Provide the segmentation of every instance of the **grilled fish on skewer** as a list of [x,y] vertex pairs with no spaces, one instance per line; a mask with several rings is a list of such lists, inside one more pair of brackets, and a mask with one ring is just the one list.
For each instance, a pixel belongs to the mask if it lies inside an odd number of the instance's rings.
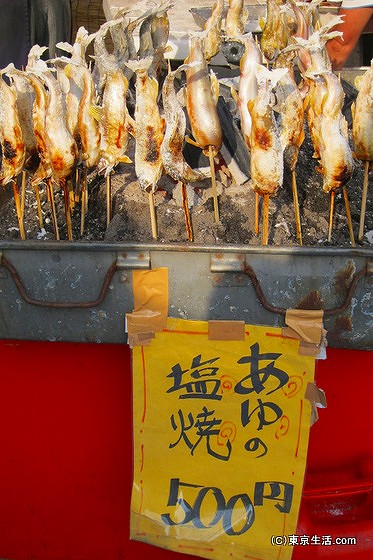
[[218,153],[222,143],[222,134],[221,127],[216,107],[218,95],[218,84],[214,74],[209,74],[206,61],[204,56],[203,37],[196,35],[191,37],[189,54],[184,63],[188,64],[196,62],[200,64],[198,65],[189,67],[186,71],[187,86],[186,87],[186,106],[193,135],[196,143],[203,151],[207,156],[209,151],[209,146],[212,146],[214,155]]
[[160,149],[163,140],[165,123],[160,114],[157,101],[158,97],[158,83],[155,78],[149,76],[148,71],[154,60],[150,57],[137,61],[128,61],[128,65],[136,74],[136,95],[135,118],[135,137],[136,141],[135,152],[135,170],[140,185],[143,190],[154,192],[163,170],[163,166]]
[[276,102],[276,109],[280,118],[280,140],[284,153],[285,160],[291,171],[294,171],[297,161],[300,148],[305,138],[304,127],[304,103],[303,98],[294,77],[294,70],[292,62],[288,56],[282,57],[280,54],[275,63],[275,68],[287,68],[288,72],[284,74],[277,83],[275,88]]
[[45,127],[46,143],[49,156],[49,160],[53,170],[53,176],[57,182],[70,176],[77,159],[78,151],[76,143],[67,126],[66,111],[66,106],[63,93],[58,81],[50,69],[39,73],[40,78],[44,82],[48,89],[48,102],[46,107],[45,122]]
[[135,172],[141,188],[149,193],[149,205],[151,221],[152,235],[154,239],[158,238],[154,198],[154,193],[163,170],[163,165],[160,148],[163,140],[165,123],[160,114],[157,101],[159,88],[157,79],[149,74],[149,70],[154,61],[152,56],[138,61],[128,61],[128,65],[136,74],[136,95],[134,133],[136,142],[135,147]]
[[78,114],[77,127],[81,148],[81,158],[84,164],[88,169],[98,164],[100,153],[100,139],[101,137],[98,120],[92,115],[90,108],[94,106],[96,94],[92,75],[87,66],[79,64],[69,63],[65,69],[65,73],[71,80],[75,80],[78,83],[83,85],[83,89],[78,108]]
[[280,79],[289,71],[283,68],[270,71],[264,65],[257,65],[256,73],[258,81],[258,93],[254,100],[248,100],[248,107],[252,120],[252,124],[250,140],[251,156],[251,177],[253,182],[254,190],[258,192],[262,195],[266,194],[275,195],[283,180],[283,152],[280,140],[278,127],[275,120],[271,103],[271,94],[272,90]]
[[229,0],[229,3],[226,16],[225,23],[225,35],[230,38],[235,38],[239,39],[244,33],[244,29],[248,14],[244,7],[244,0]]
[[24,142],[26,154],[25,155],[25,167],[34,167],[38,160],[37,155],[37,144],[33,126],[33,106],[35,99],[35,93],[33,88],[23,71],[16,69],[13,64],[10,64],[4,71],[13,83],[17,94],[16,102],[19,121],[22,131],[22,137]]
[[209,76],[205,55],[204,42],[201,36],[195,35],[191,37],[189,53],[185,62],[188,64],[199,63],[199,66],[191,66],[186,71],[186,106],[192,131],[196,145],[200,147],[205,155],[208,155],[210,164],[212,192],[214,207],[215,222],[219,224],[219,215],[216,183],[214,158],[220,149],[222,144],[222,132],[219,117],[217,112],[218,90],[218,83],[215,75],[211,72]]
[[260,46],[263,53],[267,60],[270,62],[274,60],[278,52],[287,46],[288,40],[288,35],[286,27],[284,23],[284,17],[279,7],[285,3],[281,0],[267,0],[266,4],[267,6],[267,12],[265,25],[263,29],[260,41]]
[[210,17],[207,20],[204,27],[205,32],[204,51],[204,55],[207,62],[209,62],[213,57],[217,55],[220,50],[222,41],[222,22],[224,7],[224,0],[215,0]]
[[17,108],[17,96],[15,88],[7,84],[3,77],[4,69],[0,73],[0,140],[2,156],[0,172],[0,185],[5,186],[22,171],[25,162],[26,150],[22,135],[22,129],[19,120]]
[[256,73],[256,65],[262,63],[263,56],[251,33],[243,36],[242,40],[245,46],[245,50],[240,62],[240,73],[237,103],[240,115],[241,131],[249,149],[250,147],[251,125],[251,116],[248,109],[248,101],[256,98],[258,91],[258,87]]
[[182,72],[186,70],[189,66],[186,64],[180,66],[174,71],[169,73],[165,78],[162,90],[162,97],[165,121],[166,125],[165,134],[160,148],[163,164],[166,172],[174,179],[186,183],[205,179],[206,175],[199,170],[191,168],[184,158],[182,150],[185,139],[186,123],[186,117],[184,113],[183,108],[178,99],[174,83],[176,77]]
[[352,128],[354,155],[357,159],[365,161],[373,162],[373,72],[373,58],[371,64],[366,72],[355,80],[355,84],[358,90],[358,94],[354,103],[351,108],[353,117]]
[[305,137],[304,128],[304,107],[303,96],[294,78],[293,56],[288,53],[284,55],[280,53],[275,62],[275,67],[286,67],[288,71],[277,83],[275,90],[276,100],[276,106],[275,110],[278,112],[280,121],[280,140],[284,154],[284,161],[290,169],[292,178],[292,187],[297,236],[299,240],[300,244],[302,244],[301,222],[299,208],[297,183],[295,170],[298,159],[299,151]]
[[140,26],[139,33],[139,48],[137,54],[139,58],[144,58],[152,56],[159,49],[165,47],[168,40],[169,32],[169,25],[168,12],[174,5],[176,3],[172,0],[165,0],[142,16],[143,21]]
[[363,237],[368,189],[368,185],[369,169],[372,165],[373,159],[373,136],[372,132],[373,124],[373,61],[372,59],[370,68],[366,71],[364,75],[355,79],[355,84],[358,90],[358,94],[354,104],[351,107],[353,120],[352,125],[352,134],[353,138],[354,154],[356,158],[365,162],[365,166],[360,216],[359,231],[359,240],[361,241]]
[[106,84],[103,93],[102,107],[90,107],[91,114],[95,116],[99,122],[101,135],[100,154],[100,159],[98,165],[98,172],[107,176],[114,168],[118,163],[129,163],[130,161],[126,154],[128,143],[128,135],[126,97],[128,86],[128,80],[124,75],[120,68],[114,69],[107,73]]
[[352,152],[349,145],[348,136],[347,123],[342,113],[342,109],[344,98],[344,92],[337,76],[331,72],[325,72],[321,76],[325,84],[325,92],[321,101],[321,114],[319,118],[318,132],[320,144],[319,154],[321,167],[320,170],[323,176],[323,191],[329,192],[345,185],[351,177],[354,167]]

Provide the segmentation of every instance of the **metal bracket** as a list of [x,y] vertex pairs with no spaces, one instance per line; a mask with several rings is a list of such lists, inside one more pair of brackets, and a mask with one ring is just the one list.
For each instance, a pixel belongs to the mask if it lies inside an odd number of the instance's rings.
[[225,287],[231,287],[248,285],[248,278],[245,269],[246,255],[241,253],[212,253],[210,256],[210,270],[212,274],[211,278],[214,286]]

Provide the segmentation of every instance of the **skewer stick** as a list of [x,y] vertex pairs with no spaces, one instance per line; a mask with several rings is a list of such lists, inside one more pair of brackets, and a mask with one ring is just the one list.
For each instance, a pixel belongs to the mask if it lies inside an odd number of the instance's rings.
[[213,147],[209,145],[209,157],[211,176],[212,192],[213,196],[214,210],[215,222],[218,224],[220,221],[218,203],[216,183],[215,166],[214,158],[213,153]]
[[150,211],[151,223],[152,235],[153,239],[157,240],[158,238],[157,225],[155,208],[154,193],[153,191],[149,191],[148,196],[149,194],[149,207]]
[[331,237],[333,225],[334,206],[335,200],[335,191],[331,189],[330,196],[330,205],[329,218],[328,237],[328,242],[332,241],[331,240]]
[[111,220],[111,174],[109,173],[106,177],[106,207],[107,213],[106,211],[107,217],[107,226],[108,226]]
[[56,240],[60,240],[59,230],[58,226],[56,210],[54,198],[53,187],[51,178],[48,178],[46,182],[47,196],[51,205],[52,221],[54,229],[55,234],[55,238]]
[[85,167],[82,171],[81,178],[81,220],[80,235],[83,236],[85,223],[85,216],[87,212],[88,204],[87,181],[87,170]]
[[20,233],[22,241],[26,239],[25,229],[24,228],[23,217],[22,213],[21,204],[18,187],[16,180],[15,179],[12,181],[13,185],[13,191],[15,204]]
[[366,162],[365,160],[363,186],[361,206],[360,217],[359,229],[358,236],[359,241],[362,241],[364,233],[364,225],[365,221],[366,207],[368,188],[369,163],[368,159]]
[[293,200],[295,212],[296,229],[297,235],[300,245],[302,245],[302,237],[301,222],[300,217],[299,204],[297,188],[296,175],[295,170],[292,170],[292,186]]
[[352,223],[350,208],[348,198],[347,190],[345,186],[343,188],[343,193],[345,205],[348,224],[351,243],[352,247],[355,247],[355,241]]
[[255,192],[255,214],[254,218],[255,222],[255,235],[259,235],[259,200],[260,202],[259,193],[257,192]]
[[27,174],[26,170],[22,170],[21,192],[21,208],[22,220],[24,216],[25,207],[26,187],[27,178]]
[[65,208],[65,213],[67,229],[67,236],[69,241],[73,240],[72,228],[71,215],[71,208],[70,204],[71,200],[70,195],[71,197],[71,191],[68,187],[66,179],[63,183],[64,200]]
[[268,228],[269,222],[269,194],[264,194],[263,209],[263,219],[262,240],[262,244],[264,245],[268,245],[269,231],[269,226]]
[[185,219],[186,224],[186,228],[188,239],[188,241],[193,241],[194,239],[190,213],[189,209],[187,193],[186,185],[183,183],[181,184],[182,192],[182,200]]
[[39,187],[36,183],[34,186],[35,194],[37,205],[38,218],[39,222],[40,229],[42,229],[44,227],[42,211],[41,204],[40,194],[39,189]]

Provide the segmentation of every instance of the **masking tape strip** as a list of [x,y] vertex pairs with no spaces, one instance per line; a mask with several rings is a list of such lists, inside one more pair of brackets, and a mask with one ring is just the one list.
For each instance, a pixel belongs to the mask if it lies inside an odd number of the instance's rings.
[[305,394],[305,398],[309,400],[311,404],[311,427],[318,419],[318,413],[317,408],[326,408],[327,404],[325,392],[321,389],[314,383],[308,383],[306,389]]
[[320,345],[323,337],[323,310],[313,310],[291,309],[287,309],[285,317],[285,323],[293,332],[293,336],[307,343]]
[[134,312],[126,314],[126,318],[128,338],[128,343],[130,347],[137,345],[149,345],[156,332],[161,332],[166,325],[168,314],[168,269],[165,267],[149,270],[134,270],[132,275],[134,302]]
[[211,340],[233,340],[237,341],[238,340],[242,341],[245,340],[245,325],[244,321],[215,320],[209,320],[208,323],[208,338]]

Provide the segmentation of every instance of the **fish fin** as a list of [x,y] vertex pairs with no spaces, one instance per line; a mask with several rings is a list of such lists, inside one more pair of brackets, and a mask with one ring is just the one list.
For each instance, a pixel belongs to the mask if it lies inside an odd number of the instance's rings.
[[118,158],[118,162],[123,163],[128,163],[128,164],[132,163],[132,161],[128,156],[124,155],[123,155]]
[[153,57],[146,57],[139,60],[129,60],[125,62],[125,64],[128,68],[134,72],[141,71],[148,71],[149,69],[152,65],[153,61]]
[[265,27],[266,23],[266,18],[265,18],[262,16],[261,15],[258,19],[258,23],[261,31],[263,31]]
[[191,138],[187,136],[185,136],[185,139],[186,143],[187,143],[193,146],[200,148],[200,147],[196,141]]
[[230,89],[231,96],[237,105],[238,102],[238,98],[239,99],[238,93],[232,85]]
[[210,74],[210,79],[211,89],[213,97],[215,104],[219,103],[218,102],[219,92],[219,83],[216,75],[211,69]]
[[89,105],[88,111],[89,115],[93,118],[98,122],[101,120],[103,111],[103,108],[98,106],[91,105],[90,107]]
[[361,82],[363,78],[363,75],[359,75],[361,76],[357,76],[354,81],[354,84],[357,90],[359,91],[359,90],[361,86]]
[[59,42],[55,44],[57,48],[66,52],[71,53],[73,52],[73,46],[67,42]]

